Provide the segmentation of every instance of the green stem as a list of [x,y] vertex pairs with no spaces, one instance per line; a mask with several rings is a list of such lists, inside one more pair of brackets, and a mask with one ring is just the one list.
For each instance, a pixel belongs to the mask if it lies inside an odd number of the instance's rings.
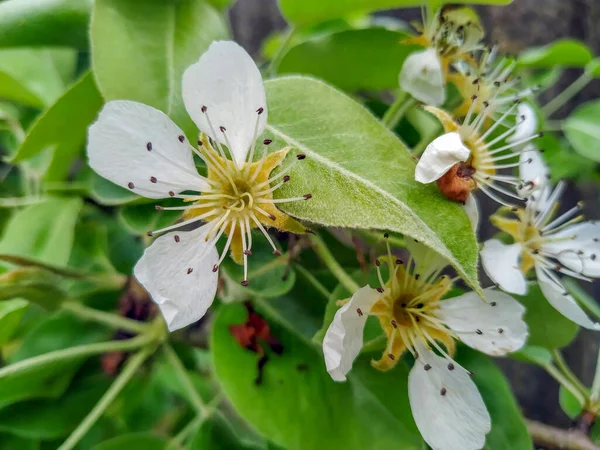
[[179,448],[185,441],[189,436],[192,433],[206,420],[206,417],[202,415],[198,415],[188,423],[175,437],[171,439],[167,447],[167,450],[173,450]]
[[596,319],[600,320],[600,307],[596,301],[582,289],[580,285],[572,279],[566,278],[563,283],[565,288],[580,305],[591,314],[596,317]]
[[428,133],[423,135],[421,139],[417,144],[412,150],[412,155],[416,157],[421,155],[432,140],[440,133],[441,129],[441,125],[437,125]]
[[564,90],[553,99],[541,108],[542,112],[547,119],[549,117],[557,111],[585,87],[593,79],[585,72],[579,77],[573,83]]
[[89,320],[101,323],[112,328],[126,330],[138,334],[142,333],[149,329],[149,324],[144,323],[106,312],[97,310],[87,307],[80,303],[76,302],[66,302],[61,305],[62,308],[85,320]]
[[573,385],[585,396],[589,396],[589,391],[571,370],[567,364],[559,350],[555,349],[552,352],[554,360],[558,368]]
[[102,397],[94,407],[60,447],[58,450],[70,450],[86,435],[89,430],[109,406],[134,375],[135,373],[143,363],[155,350],[154,346],[148,346],[137,353],[128,359],[122,371]]
[[22,371],[28,371],[42,366],[49,363],[55,363],[62,360],[67,360],[75,358],[115,351],[122,351],[133,350],[139,348],[155,339],[154,336],[141,335],[135,338],[122,340],[82,345],[55,351],[27,359],[7,366],[0,369],[0,380],[8,376],[10,376]]
[[575,397],[579,403],[582,408],[587,404],[586,398],[556,367],[550,364],[542,367],[557,381]]
[[278,67],[290,44],[295,31],[295,27],[290,27],[283,38],[283,39],[269,65],[267,72],[270,78],[276,75]]
[[315,289],[328,301],[331,295],[331,294],[319,280],[308,270],[299,264],[295,264],[294,267],[308,282],[312,284]]
[[383,334],[373,339],[364,343],[361,349],[361,353],[367,353],[371,352],[380,351],[384,348],[387,341],[387,335]]
[[166,344],[163,347],[165,353],[171,364],[178,374],[179,379],[187,393],[190,401],[196,410],[198,415],[204,418],[208,416],[209,412],[207,407],[201,398],[191,380],[189,377],[186,369],[170,345]]
[[357,291],[360,287],[346,272],[335,259],[325,243],[319,235],[311,235],[310,239],[312,243],[314,251],[321,260],[338,280],[349,292],[353,293]]
[[416,100],[411,96],[403,92],[401,92],[398,96],[394,102],[388,109],[385,113],[381,120],[382,124],[386,126],[389,129],[394,129],[408,110],[412,108],[416,104]]
[[596,365],[595,373],[591,390],[590,400],[595,403],[600,400],[600,350],[599,352],[598,359]]

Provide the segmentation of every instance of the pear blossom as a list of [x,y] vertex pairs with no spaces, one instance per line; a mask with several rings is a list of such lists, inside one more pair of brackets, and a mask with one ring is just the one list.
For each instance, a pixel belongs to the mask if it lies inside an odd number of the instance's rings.
[[[376,316],[387,338],[387,344],[381,358],[371,362],[374,367],[381,370],[391,370],[407,350],[416,359],[408,377],[408,393],[413,417],[425,441],[435,450],[475,450],[483,448],[486,434],[491,430],[490,416],[469,371],[453,359],[456,339],[489,355],[502,355],[519,349],[524,345],[527,335],[527,327],[523,319],[524,307],[510,296],[494,289],[485,289],[486,303],[474,291],[443,301],[453,284],[453,279],[440,274],[448,264],[436,253],[419,243],[411,241],[406,243],[411,255],[406,263],[392,256],[388,245],[388,253],[376,261],[380,285],[376,290],[367,285],[359,289],[336,313],[322,343],[327,371],[336,382],[344,381],[363,345],[363,333],[368,316]],[[381,262],[389,266],[390,279],[385,283],[380,270]]]
[[[269,153],[270,139],[266,139],[258,146],[256,141],[266,127],[267,117],[266,97],[260,72],[248,54],[234,42],[214,42],[198,61],[189,67],[183,75],[182,95],[186,109],[202,133],[197,145],[190,143],[182,130],[164,112],[137,102],[121,100],[107,102],[89,131],[87,151],[90,165],[101,176],[139,195],[153,199],[182,199],[186,205],[171,207],[156,206],[156,210],[177,210],[183,212],[183,221],[148,234],[152,236],[163,232],[145,252],[134,268],[134,275],[147,290],[158,305],[171,332],[202,318],[214,299],[217,290],[218,268],[230,249],[233,259],[244,265],[243,286],[248,285],[248,258],[252,252],[252,230],[258,227],[272,246],[275,254],[280,253],[265,228],[272,227],[298,233],[307,231],[304,227],[275,207],[278,203],[309,199],[309,194],[299,198],[273,199],[273,193],[289,180],[290,165],[272,175],[289,152],[289,148]],[[228,236],[220,257],[216,247],[217,242],[222,235]],[[207,167],[206,175],[198,174],[194,156]],[[298,161],[306,157],[299,153]]]
[[[518,176],[499,173],[504,169],[518,168],[531,163],[530,159],[521,160],[520,155],[528,151],[528,144],[543,134],[532,132],[538,125],[520,102],[515,102],[494,122],[492,118],[493,109],[488,103],[480,114],[474,115],[476,100],[474,98],[463,122],[459,123],[443,110],[432,107],[424,108],[439,119],[444,128],[445,133],[432,141],[425,149],[415,169],[415,180],[425,184],[436,182],[441,192],[449,199],[465,203],[472,190],[478,189],[495,201],[505,206],[515,207],[514,201],[520,202],[527,200],[517,193],[522,184]],[[516,113],[517,117],[514,125],[509,126],[497,136],[492,134]],[[487,128],[483,125],[488,122]]]
[[426,17],[426,9],[422,10],[424,27],[421,34],[417,37],[406,40],[404,43],[422,45],[425,49],[411,54],[404,62],[399,77],[399,83],[402,90],[409,93],[417,100],[433,106],[438,106],[444,103],[446,98],[445,86],[448,75],[449,67],[452,62],[470,59],[469,53],[479,48],[479,43],[484,34],[476,14],[472,9],[464,7],[455,9],[449,8],[442,8],[430,17]]
[[482,266],[491,279],[504,291],[516,294],[523,295],[527,292],[527,276],[531,271],[535,271],[539,285],[545,297],[553,307],[570,320],[585,328],[600,330],[600,324],[593,322],[565,289],[558,274],[587,281],[600,277],[600,222],[591,221],[582,222],[583,217],[580,213],[583,205],[579,204],[557,217],[558,202],[567,184],[560,182],[553,190],[548,183],[548,169],[538,152],[530,147],[522,157],[532,161],[521,174],[525,185],[531,192],[526,207],[509,211],[515,215],[514,219],[507,217],[508,211],[501,209],[490,219],[494,225],[511,236],[515,242],[508,245],[496,239],[486,241],[481,252]]

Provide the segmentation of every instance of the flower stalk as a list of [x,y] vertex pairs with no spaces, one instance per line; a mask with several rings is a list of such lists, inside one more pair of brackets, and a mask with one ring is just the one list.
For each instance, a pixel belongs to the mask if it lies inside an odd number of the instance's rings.
[[573,83],[553,99],[541,108],[542,112],[545,117],[549,117],[559,110],[563,106],[584,88],[594,79],[585,71],[580,77],[576,79]]
[[400,92],[393,104],[388,108],[381,120],[382,124],[389,129],[394,129],[398,124],[402,118],[417,102],[413,97],[404,92]]
[[348,274],[337,261],[321,237],[317,235],[312,235],[310,238],[314,251],[321,260],[338,280],[349,292],[356,292],[360,287]]

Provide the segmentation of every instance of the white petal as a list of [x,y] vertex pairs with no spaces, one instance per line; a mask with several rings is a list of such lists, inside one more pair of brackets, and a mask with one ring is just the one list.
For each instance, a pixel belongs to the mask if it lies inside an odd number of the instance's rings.
[[406,58],[399,75],[399,83],[402,90],[408,93],[418,100],[426,104],[433,106],[438,106],[444,103],[446,95],[444,79],[441,61],[436,50],[431,48],[425,50],[413,53]]
[[335,381],[346,381],[346,375],[350,370],[354,360],[359,353],[363,343],[363,332],[369,312],[380,296],[378,292],[368,286],[364,286],[355,293],[350,300],[337,311],[332,322],[325,335],[323,342],[323,349],[327,370]]
[[218,272],[213,272],[213,267],[218,261],[218,254],[214,244],[205,242],[205,236],[213,225],[207,224],[192,231],[172,232],[159,237],[146,250],[134,269],[134,275],[149,293],[162,312],[170,331],[179,329],[199,320],[206,312],[214,300],[217,288]]
[[485,445],[485,435],[491,430],[491,420],[481,396],[468,371],[456,364],[449,366],[450,362],[446,359],[437,355],[422,344],[416,346],[419,356],[409,374],[409,398],[413,416],[424,440],[435,450],[479,450]]
[[205,179],[198,174],[194,164],[192,150],[181,129],[159,110],[136,102],[119,100],[107,103],[101,111],[97,120],[89,129],[87,152],[90,166],[103,177],[140,195],[150,198],[168,198],[171,192],[178,193],[186,190],[201,191],[210,188]]
[[466,161],[470,155],[470,151],[463,143],[458,132],[449,132],[437,138],[429,144],[423,153],[416,167],[415,174],[415,180],[425,184],[430,183],[438,179],[442,176],[456,163]]
[[[263,132],[267,119],[267,109],[265,92],[261,75],[255,63],[244,49],[232,41],[212,42],[208,50],[201,56],[198,62],[190,66],[183,75],[182,92],[184,103],[188,112],[201,131],[223,144],[227,144],[225,135],[219,128],[223,126],[235,160],[240,164],[245,161],[248,151],[256,137]],[[260,107],[264,110],[261,115],[257,113]],[[201,112],[204,105],[207,109],[206,113]],[[213,126],[208,123],[207,116]]]
[[586,222],[570,226],[554,234],[545,236],[549,241],[544,243],[542,249],[546,252],[556,255],[557,260],[571,270],[586,276],[595,278],[600,277],[600,222]]
[[498,284],[501,289],[507,292],[520,295],[524,295],[527,291],[527,286],[526,279],[519,267],[519,263],[522,247],[520,243],[516,243],[511,245],[506,245],[496,239],[492,239],[485,242],[483,248],[480,253],[482,266],[487,275],[491,278],[494,283]]
[[419,275],[423,279],[427,279],[432,273],[437,272],[448,265],[448,261],[437,252],[416,240],[407,237],[405,240],[405,246],[414,261],[414,273]]
[[517,110],[517,126],[516,130],[506,141],[510,143],[520,141],[534,135],[537,131],[538,125],[537,114],[531,105],[527,103],[519,103]]
[[595,330],[600,330],[600,324],[596,323],[589,319],[585,312],[576,302],[571,295],[565,295],[566,291],[562,285],[558,285],[554,282],[538,267],[536,267],[536,272],[539,285],[545,297],[552,306],[564,316],[575,323],[585,328]]
[[[539,209],[543,209],[545,203],[550,193],[548,185],[549,174],[549,170],[536,147],[530,144],[527,148],[520,156],[520,166],[519,164],[520,178],[523,183],[523,189],[519,190],[519,195],[529,197],[536,202]],[[527,207],[534,207],[529,205]]]
[[507,294],[489,288],[484,290],[487,303],[482,300],[476,292],[470,292],[460,296],[440,302],[441,320],[466,344],[473,348],[490,355],[501,355],[518,350],[524,345],[528,334],[526,323],[522,319],[525,309],[520,303]]
[[476,234],[478,230],[479,220],[479,210],[478,203],[474,195],[471,193],[467,198],[463,208],[467,214],[471,222],[474,231]]

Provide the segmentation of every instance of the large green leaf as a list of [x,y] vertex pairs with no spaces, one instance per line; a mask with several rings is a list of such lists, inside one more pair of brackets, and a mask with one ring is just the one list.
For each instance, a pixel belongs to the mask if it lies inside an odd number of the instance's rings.
[[[58,98],[64,89],[65,85],[63,66],[72,68],[75,56],[74,51],[67,49],[56,50],[40,49],[1,49],[0,54],[0,98],[6,99],[37,108],[42,108],[51,104]],[[7,2],[0,5],[12,2]]]
[[[304,25],[321,22],[327,20],[355,14],[395,8],[416,7],[428,3],[423,0],[301,0],[279,0],[280,8],[287,20],[297,25]],[[459,0],[452,3],[488,4],[507,4],[512,2],[512,0]],[[443,3],[441,0],[433,0],[428,2],[434,7]]]
[[165,112],[192,137],[196,130],[185,110],[181,95],[181,80],[184,70],[198,59],[213,40],[227,38],[227,29],[223,19],[214,7],[201,0],[186,0],[176,1],[150,0],[141,2],[136,0],[97,0],[94,5],[91,29],[92,49],[92,63],[99,87],[106,100],[123,99],[135,100],[157,108]]
[[319,37],[302,43],[290,49],[278,65],[277,73],[286,74],[291,73],[312,75],[345,90],[352,91],[363,89],[371,89],[376,90],[396,88],[398,84],[398,75],[405,59],[413,50],[415,46],[404,45],[399,42],[407,37],[406,33],[380,28],[370,28],[358,30],[348,30]]
[[226,394],[240,415],[274,443],[290,450],[300,449],[305,450],[330,448],[359,449],[370,448],[421,449],[423,445],[410,411],[407,389],[407,367],[400,363],[395,370],[384,373],[374,370],[366,360],[357,361],[346,383],[334,383],[326,372],[322,355],[316,348],[305,343],[278,326],[272,325],[272,331],[285,347],[281,356],[271,355],[264,368],[262,384],[256,385],[258,355],[240,346],[231,335],[228,325],[243,323],[246,317],[244,307],[238,304],[225,305],[219,312],[212,329],[211,346],[216,374]]
[[83,49],[87,48],[88,42],[87,28],[92,0],[45,0],[41,2],[37,0],[12,0],[0,2],[0,47],[35,46],[71,46]]
[[273,146],[290,145],[308,157],[295,165],[291,172],[291,181],[275,193],[280,197],[294,197],[309,193],[313,194],[311,200],[280,204],[281,208],[290,214],[304,220],[328,226],[375,229],[386,229],[403,233],[421,241],[447,258],[471,287],[481,292],[477,279],[477,243],[469,220],[459,204],[447,200],[434,185],[422,185],[414,180],[415,161],[402,142],[363,107],[342,93],[319,81],[305,77],[291,76],[266,82],[269,111],[267,134],[277,139]]
[[563,126],[563,130],[567,138],[575,150],[580,154],[596,162],[600,162],[600,125],[597,120],[600,114],[600,101],[591,101],[577,108],[566,120]]
[[26,207],[12,216],[0,241],[0,253],[32,258],[41,262],[56,265],[64,265],[68,262],[74,237],[74,230],[76,221],[82,206],[82,201],[78,198],[49,198],[46,202]]
[[466,347],[460,347],[457,361],[474,373],[473,380],[477,386],[483,398],[492,420],[492,428],[486,439],[485,450],[528,450],[533,449],[533,445],[517,403],[510,389],[509,384],[496,365],[487,357]]
[[28,132],[26,137],[11,162],[16,163],[30,158],[43,151],[53,151],[53,156],[45,175],[46,181],[58,181],[66,178],[74,160],[85,143],[87,132],[87,128],[95,118],[103,102],[94,82],[92,75],[88,72],[62,96],[41,116],[37,120]]
[[579,328],[576,324],[567,319],[548,303],[540,289],[538,284],[531,283],[529,287],[527,295],[515,297],[526,307],[524,318],[528,326],[529,334],[527,342],[528,346],[537,346],[549,349],[561,348],[570,344],[577,335]]
[[3,346],[12,336],[19,324],[24,313],[29,305],[27,301],[20,299],[14,299],[0,302],[0,346]]
[[93,447],[93,450],[131,450],[135,449],[154,450],[163,450],[167,449],[168,440],[154,435],[150,433],[129,433],[105,441]]
[[560,39],[550,44],[540,47],[527,49],[519,55],[518,62],[520,66],[540,68],[560,66],[567,67],[584,67],[592,60],[593,55],[589,48],[582,42],[574,39]]

